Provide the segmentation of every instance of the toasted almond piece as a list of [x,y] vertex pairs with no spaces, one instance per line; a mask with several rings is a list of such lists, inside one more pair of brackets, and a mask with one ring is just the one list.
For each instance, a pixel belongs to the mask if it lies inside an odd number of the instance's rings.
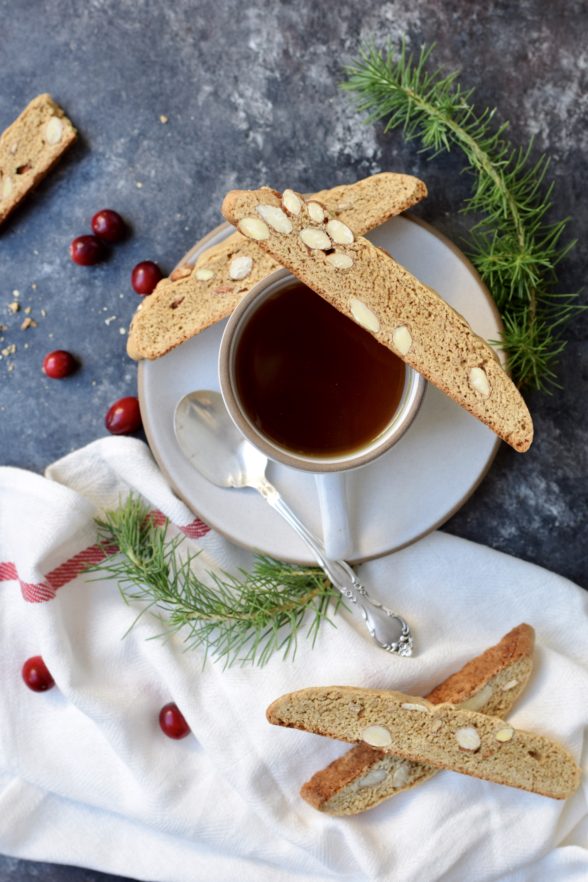
[[270,234],[269,228],[265,222],[259,218],[251,217],[245,217],[238,222],[238,228],[241,233],[247,237],[259,241],[264,240],[269,238]]
[[194,275],[197,280],[204,281],[208,281],[214,277],[215,275],[214,271],[208,268],[200,268],[194,271]]
[[377,316],[361,301],[355,297],[351,297],[349,303],[349,307],[355,321],[367,330],[376,333],[380,330],[380,322]]
[[338,269],[350,269],[353,265],[353,260],[351,256],[339,252],[335,252],[326,256],[327,261],[334,267]]
[[383,782],[387,776],[387,771],[384,769],[374,769],[371,770],[357,781],[357,787],[360,788],[373,787]]
[[500,742],[506,742],[512,740],[514,733],[514,729],[508,726],[498,730],[495,734],[495,738]]
[[291,233],[293,228],[291,220],[283,210],[279,206],[265,205],[256,205],[256,211],[265,222],[276,231],[283,234],[287,234]]
[[305,227],[300,231],[299,236],[303,243],[308,247],[312,249],[323,250],[329,250],[332,246],[332,242],[330,238],[323,230],[309,227]]
[[493,692],[492,687],[488,684],[487,684],[470,698],[459,704],[460,708],[476,711],[481,710],[491,698]]
[[422,712],[429,713],[431,712],[429,707],[423,704],[406,702],[406,703],[401,704],[401,708],[405,710]]
[[475,367],[470,370],[469,379],[470,385],[473,389],[481,394],[483,398],[487,398],[490,396],[491,390],[488,378],[484,370],[479,367]]
[[307,203],[307,211],[310,218],[313,222],[318,223],[323,223],[325,219],[325,211],[322,205],[316,202],[311,201]]
[[481,747],[481,740],[477,730],[474,726],[466,726],[456,730],[455,734],[455,738],[458,744],[462,749],[475,752]]
[[401,763],[395,770],[392,779],[392,783],[395,788],[400,788],[405,786],[408,781],[410,768],[407,763]]
[[341,221],[337,219],[330,219],[326,225],[326,229],[334,242],[338,244],[352,244],[354,241],[354,235],[351,229]]
[[370,725],[363,730],[361,734],[362,740],[369,745],[375,747],[386,747],[392,744],[392,737],[390,732],[385,726],[379,725]]
[[282,194],[282,206],[289,214],[297,216],[299,215],[302,207],[302,201],[294,191],[290,189],[285,189]]
[[170,281],[177,281],[181,279],[189,277],[193,271],[193,267],[188,265],[184,265],[177,268],[170,274]]
[[507,692],[505,691],[509,691],[517,686],[519,682],[518,679],[512,679],[502,686],[502,691]]
[[11,195],[13,190],[13,185],[12,180],[8,175],[1,177],[0,184],[0,198],[4,199],[8,199]]
[[413,342],[412,337],[408,328],[406,325],[401,325],[394,329],[392,336],[392,343],[395,349],[402,355],[406,355],[410,351]]
[[251,256],[247,255],[236,255],[231,261],[229,268],[229,277],[234,280],[243,280],[249,276],[253,267],[253,260]]
[[63,123],[58,117],[54,116],[48,120],[45,129],[45,140],[48,144],[55,145],[61,142],[63,131]]

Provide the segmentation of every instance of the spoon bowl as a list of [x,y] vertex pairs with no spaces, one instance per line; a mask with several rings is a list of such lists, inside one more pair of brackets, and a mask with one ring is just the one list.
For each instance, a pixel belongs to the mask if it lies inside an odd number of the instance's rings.
[[198,390],[187,394],[177,404],[174,414],[174,429],[176,438],[183,453],[196,469],[209,481],[219,487],[241,487],[254,486],[264,476],[267,465],[267,457],[250,444],[231,420],[219,393],[208,390]]

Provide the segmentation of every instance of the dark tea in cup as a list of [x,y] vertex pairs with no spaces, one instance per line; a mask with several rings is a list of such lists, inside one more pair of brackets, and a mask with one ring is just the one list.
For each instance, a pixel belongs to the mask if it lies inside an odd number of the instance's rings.
[[425,388],[425,379],[374,338],[369,332],[332,306],[282,268],[256,284],[235,308],[224,330],[219,353],[219,378],[222,395],[231,418],[249,441],[269,458],[296,468],[318,473],[343,471],[368,464],[395,444],[406,432],[418,412]]
[[279,445],[296,453],[314,457],[330,456],[350,453],[363,447],[379,435],[389,424],[400,403],[405,383],[405,365],[400,359],[355,322],[341,313],[302,283],[295,281],[270,295],[249,318],[241,333],[235,350],[234,365],[236,389],[244,412],[261,433]]

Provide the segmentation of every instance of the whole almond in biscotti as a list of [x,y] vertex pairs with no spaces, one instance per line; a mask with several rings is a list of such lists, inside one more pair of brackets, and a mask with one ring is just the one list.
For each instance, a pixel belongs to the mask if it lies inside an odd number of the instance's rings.
[[[134,359],[155,359],[230,314],[243,296],[264,277],[280,267],[271,256],[252,249],[252,241],[236,231],[222,242],[201,254],[194,267],[184,264],[172,273],[170,279],[162,280],[151,295],[142,302],[133,319],[127,342],[127,353]],[[315,197],[323,217],[326,205],[333,217],[362,233],[368,232],[421,200],[427,194],[423,181],[409,175],[382,173],[359,181],[322,191]],[[306,213],[305,202],[293,190],[284,190],[280,203],[272,205],[265,219],[255,211],[251,217],[258,235],[278,224],[286,235],[292,218]],[[332,264],[345,268],[349,263],[349,257],[342,255],[331,255]]]
[[[322,812],[340,816],[357,814],[379,805],[384,801],[425,782],[437,774],[438,769],[422,763],[410,761],[362,743],[355,746],[316,774],[301,787],[300,795],[311,805]],[[512,708],[528,682],[533,667],[534,629],[526,624],[521,624],[509,632],[496,644],[469,662],[457,672],[451,675],[425,697],[433,704],[452,703],[465,708],[504,717]],[[508,732],[514,731],[508,726],[496,733],[496,738],[508,740]],[[512,690],[504,689],[513,682]]]
[[31,101],[19,116],[0,137],[0,225],[24,198],[48,173],[76,138],[77,132],[62,110],[48,94],[41,94]]
[[[322,221],[314,223],[308,212],[291,216],[292,229],[289,234],[277,234],[270,229],[267,238],[250,243],[261,252],[267,253],[342,313],[360,324],[386,346],[462,407],[489,427],[517,451],[526,451],[532,443],[533,425],[528,409],[520,393],[500,364],[490,346],[474,333],[463,317],[456,312],[432,289],[422,283],[389,255],[361,236],[353,225],[326,215]],[[261,206],[266,210],[281,204],[282,196],[265,188],[252,191],[231,191],[224,199],[222,210],[227,220],[237,226]],[[341,266],[341,255],[351,259],[350,267]],[[338,254],[337,263],[331,259]]]

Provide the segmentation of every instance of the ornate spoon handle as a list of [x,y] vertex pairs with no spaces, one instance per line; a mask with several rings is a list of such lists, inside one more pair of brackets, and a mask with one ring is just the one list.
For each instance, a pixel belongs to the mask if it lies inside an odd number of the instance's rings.
[[336,589],[351,603],[359,608],[366,626],[374,642],[381,648],[391,653],[407,657],[412,656],[413,640],[409,625],[402,617],[371,597],[361,583],[348,563],[342,560],[332,560],[327,557],[321,542],[308,529],[286,503],[276,488],[265,477],[253,486],[262,496],[292,527],[311,549],[317,561]]

